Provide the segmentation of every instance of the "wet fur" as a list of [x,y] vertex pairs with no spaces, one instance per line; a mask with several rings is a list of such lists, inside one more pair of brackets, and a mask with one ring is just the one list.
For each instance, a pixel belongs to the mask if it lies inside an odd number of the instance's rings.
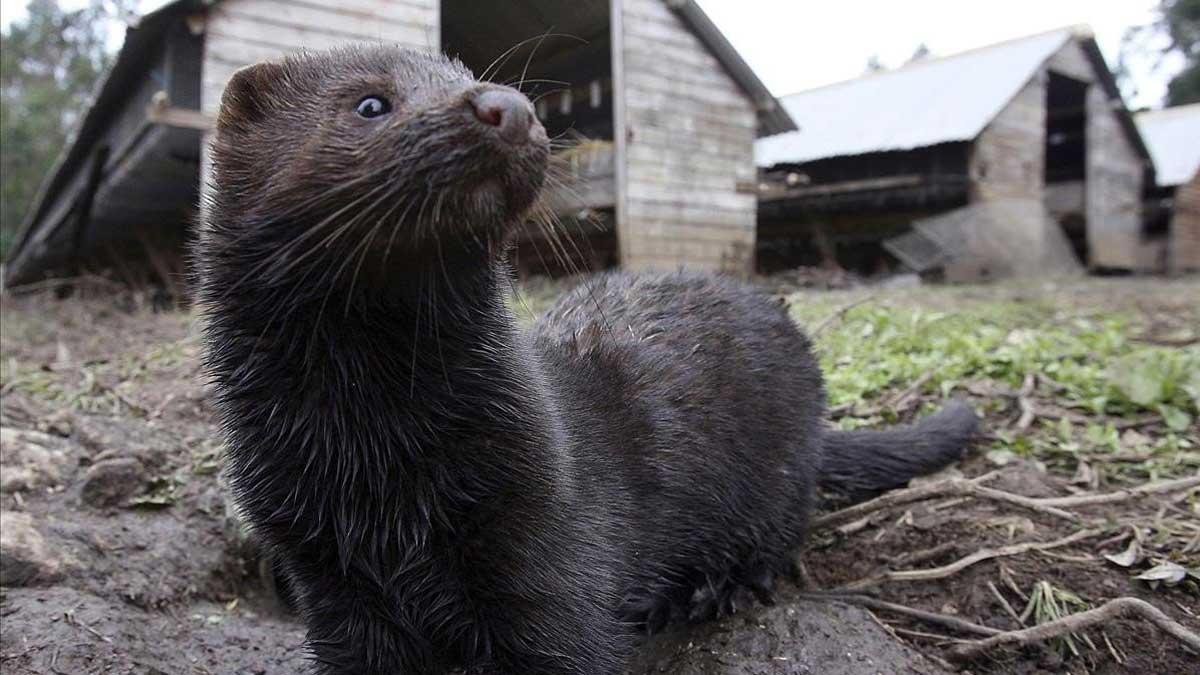
[[[566,296],[529,330],[521,329],[504,298],[511,283],[504,260],[506,239],[530,207],[544,178],[546,147],[505,148],[463,123],[461,98],[478,86],[461,66],[436,56],[378,46],[345,50],[244,69],[227,88],[214,149],[214,186],[195,248],[198,298],[206,314],[206,363],[227,441],[229,482],[243,515],[283,563],[308,628],[308,646],[321,673],[436,673],[458,668],[482,675],[614,675],[622,670],[636,634],[678,616],[707,617],[732,609],[737,588],[750,588],[763,600],[803,536],[817,481],[861,494],[890,487],[956,458],[975,425],[971,411],[955,406],[917,429],[845,434],[825,428],[822,378],[808,342],[779,305],[744,284],[698,274],[602,275]],[[386,126],[363,127],[343,114],[348,103],[377,87],[391,87],[405,102]],[[922,438],[914,453],[901,445]]]

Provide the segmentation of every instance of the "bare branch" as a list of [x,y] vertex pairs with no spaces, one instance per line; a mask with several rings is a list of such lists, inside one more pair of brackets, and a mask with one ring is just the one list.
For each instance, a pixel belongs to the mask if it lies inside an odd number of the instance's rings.
[[1057,498],[1043,498],[1035,500],[1039,505],[1055,507],[1073,507],[1115,503],[1133,499],[1147,495],[1183,491],[1200,487],[1200,474],[1191,477],[1148,484],[1108,493],[1096,494],[1089,494]]
[[1149,603],[1136,598],[1124,597],[1109,601],[1099,608],[1066,616],[1057,620],[1026,629],[1002,633],[986,639],[960,645],[950,651],[951,657],[962,662],[997,648],[1011,646],[1022,646],[1058,637],[1110,622],[1118,618],[1134,616],[1147,620],[1164,632],[1200,654],[1200,637],[1183,626]]
[[1069,536],[1049,542],[1028,542],[1006,546],[994,549],[981,549],[950,564],[935,568],[912,570],[888,571],[842,586],[839,590],[860,590],[891,581],[924,581],[940,579],[951,576],[977,563],[996,558],[1018,555],[1031,551],[1041,551],[1069,545],[1088,538],[1098,536],[1107,530],[1101,529],[1080,530]]
[[827,602],[838,601],[916,618],[929,623],[940,625],[962,632],[987,636],[997,636],[1005,633],[1000,630],[966,621],[954,616],[931,612],[889,602],[865,595],[832,592],[804,593],[799,596],[805,599]]

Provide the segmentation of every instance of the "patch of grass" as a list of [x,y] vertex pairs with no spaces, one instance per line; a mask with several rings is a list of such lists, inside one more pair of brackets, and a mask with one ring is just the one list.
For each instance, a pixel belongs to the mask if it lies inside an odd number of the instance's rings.
[[[969,392],[980,395],[984,410],[1003,415],[1011,409],[1030,376],[1036,376],[1043,389],[1030,395],[1065,417],[1039,418],[1030,431],[996,428],[996,448],[1022,456],[1052,461],[1078,458],[1080,452],[1131,452],[1146,455],[1139,468],[1152,475],[1176,473],[1200,465],[1196,422],[1200,409],[1200,347],[1161,347],[1131,340],[1140,331],[1136,316],[1120,311],[1075,313],[1045,302],[990,301],[965,303],[954,311],[934,311],[919,303],[897,306],[876,301],[855,306],[826,326],[816,339],[832,407],[847,406],[850,412],[840,423],[849,428],[890,420],[895,415],[885,406],[871,405],[891,401],[911,386],[925,400]],[[817,325],[836,311],[826,303],[814,310],[808,300],[793,296],[792,315],[803,325]],[[1145,421],[1136,432],[1117,427],[1128,421]]]
[[1200,405],[1200,349],[1159,347],[1130,341],[1130,317],[1118,314],[1059,320],[1042,310],[1009,303],[998,303],[951,313],[868,304],[850,310],[843,320],[816,338],[827,380],[831,406],[872,400],[890,390],[929,376],[925,389],[946,394],[974,379],[992,380],[1017,390],[1027,374],[1038,374],[1060,385],[1059,404],[1101,415],[1126,416],[1148,411],[1160,413],[1171,428],[1181,431],[1191,426]]
[[[1035,626],[1058,620],[1070,614],[1091,609],[1090,605],[1077,595],[1066,589],[1054,585],[1042,579],[1034,585],[1029,601],[1021,616],[1023,623],[1032,619]],[[1068,650],[1075,656],[1080,655],[1075,640],[1080,639],[1094,650],[1095,646],[1085,634],[1069,633],[1060,638],[1056,638],[1052,643],[1053,648],[1063,657]]]

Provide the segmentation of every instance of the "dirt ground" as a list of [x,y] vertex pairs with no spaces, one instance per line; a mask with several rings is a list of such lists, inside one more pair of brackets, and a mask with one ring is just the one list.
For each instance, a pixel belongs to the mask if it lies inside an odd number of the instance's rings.
[[[2,563],[0,598],[0,671],[11,673],[293,673],[305,670],[302,628],[274,597],[265,567],[224,497],[220,475],[220,442],[198,368],[195,317],[186,311],[154,311],[152,302],[136,296],[56,300],[38,297],[4,298],[0,352]],[[1006,632],[1123,597],[1145,599],[1188,630],[1200,631],[1200,587],[1193,576],[1172,584],[1135,579],[1162,559],[1192,571],[1200,569],[1200,491],[1192,489],[1070,509],[1075,520],[994,500],[948,496],[882,509],[834,527],[818,528],[801,556],[808,578],[805,591],[786,583],[771,608],[744,601],[742,610],[717,622],[672,628],[642,646],[630,675],[687,674],[1059,673],[1199,673],[1200,656],[1136,617],[1113,620],[1064,640],[990,651],[966,662],[954,660],[953,649],[978,635],[900,612],[817,598],[812,592],[861,585],[872,598]],[[975,381],[957,388],[986,413],[984,437],[967,458],[940,478],[987,476],[986,487],[1035,499],[1106,493],[1144,483],[1196,476],[1200,465],[1200,432],[1192,425],[1171,435],[1177,446],[1169,462],[1127,451],[1102,461],[995,452],[1021,433],[1042,434],[1041,423],[1023,424],[1028,395]],[[878,307],[914,306],[944,313],[973,302],[1014,301],[1053,306],[1064,322],[1096,311],[1133,313],[1137,319],[1128,330],[1161,336],[1170,349],[1197,349],[1188,336],[1200,335],[1200,281],[1093,280],[1053,286],[995,286],[941,290],[898,288],[869,292]],[[970,555],[1023,542],[1050,542],[1074,535],[1079,538],[1061,546],[982,560],[946,576],[926,581],[885,578],[892,571],[935,569]],[[792,298],[822,308],[822,330],[841,321],[842,309],[866,296],[854,289]],[[1154,440],[1169,435],[1162,418],[1135,415],[1099,421],[1123,433]],[[890,401],[928,398],[925,391],[899,384]],[[919,405],[904,403],[887,414],[902,421],[918,414]]]

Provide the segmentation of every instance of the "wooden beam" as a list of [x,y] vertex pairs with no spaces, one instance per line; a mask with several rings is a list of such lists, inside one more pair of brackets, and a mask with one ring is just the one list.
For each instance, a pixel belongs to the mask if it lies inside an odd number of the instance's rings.
[[212,116],[198,110],[171,107],[168,94],[164,91],[159,91],[154,94],[151,103],[147,109],[146,117],[149,122],[172,127],[205,131],[215,128],[215,120]]
[[925,176],[912,174],[879,178],[855,180],[812,186],[791,187],[773,182],[762,183],[758,191],[760,201],[765,202],[799,198],[898,188],[921,186],[925,181]]

